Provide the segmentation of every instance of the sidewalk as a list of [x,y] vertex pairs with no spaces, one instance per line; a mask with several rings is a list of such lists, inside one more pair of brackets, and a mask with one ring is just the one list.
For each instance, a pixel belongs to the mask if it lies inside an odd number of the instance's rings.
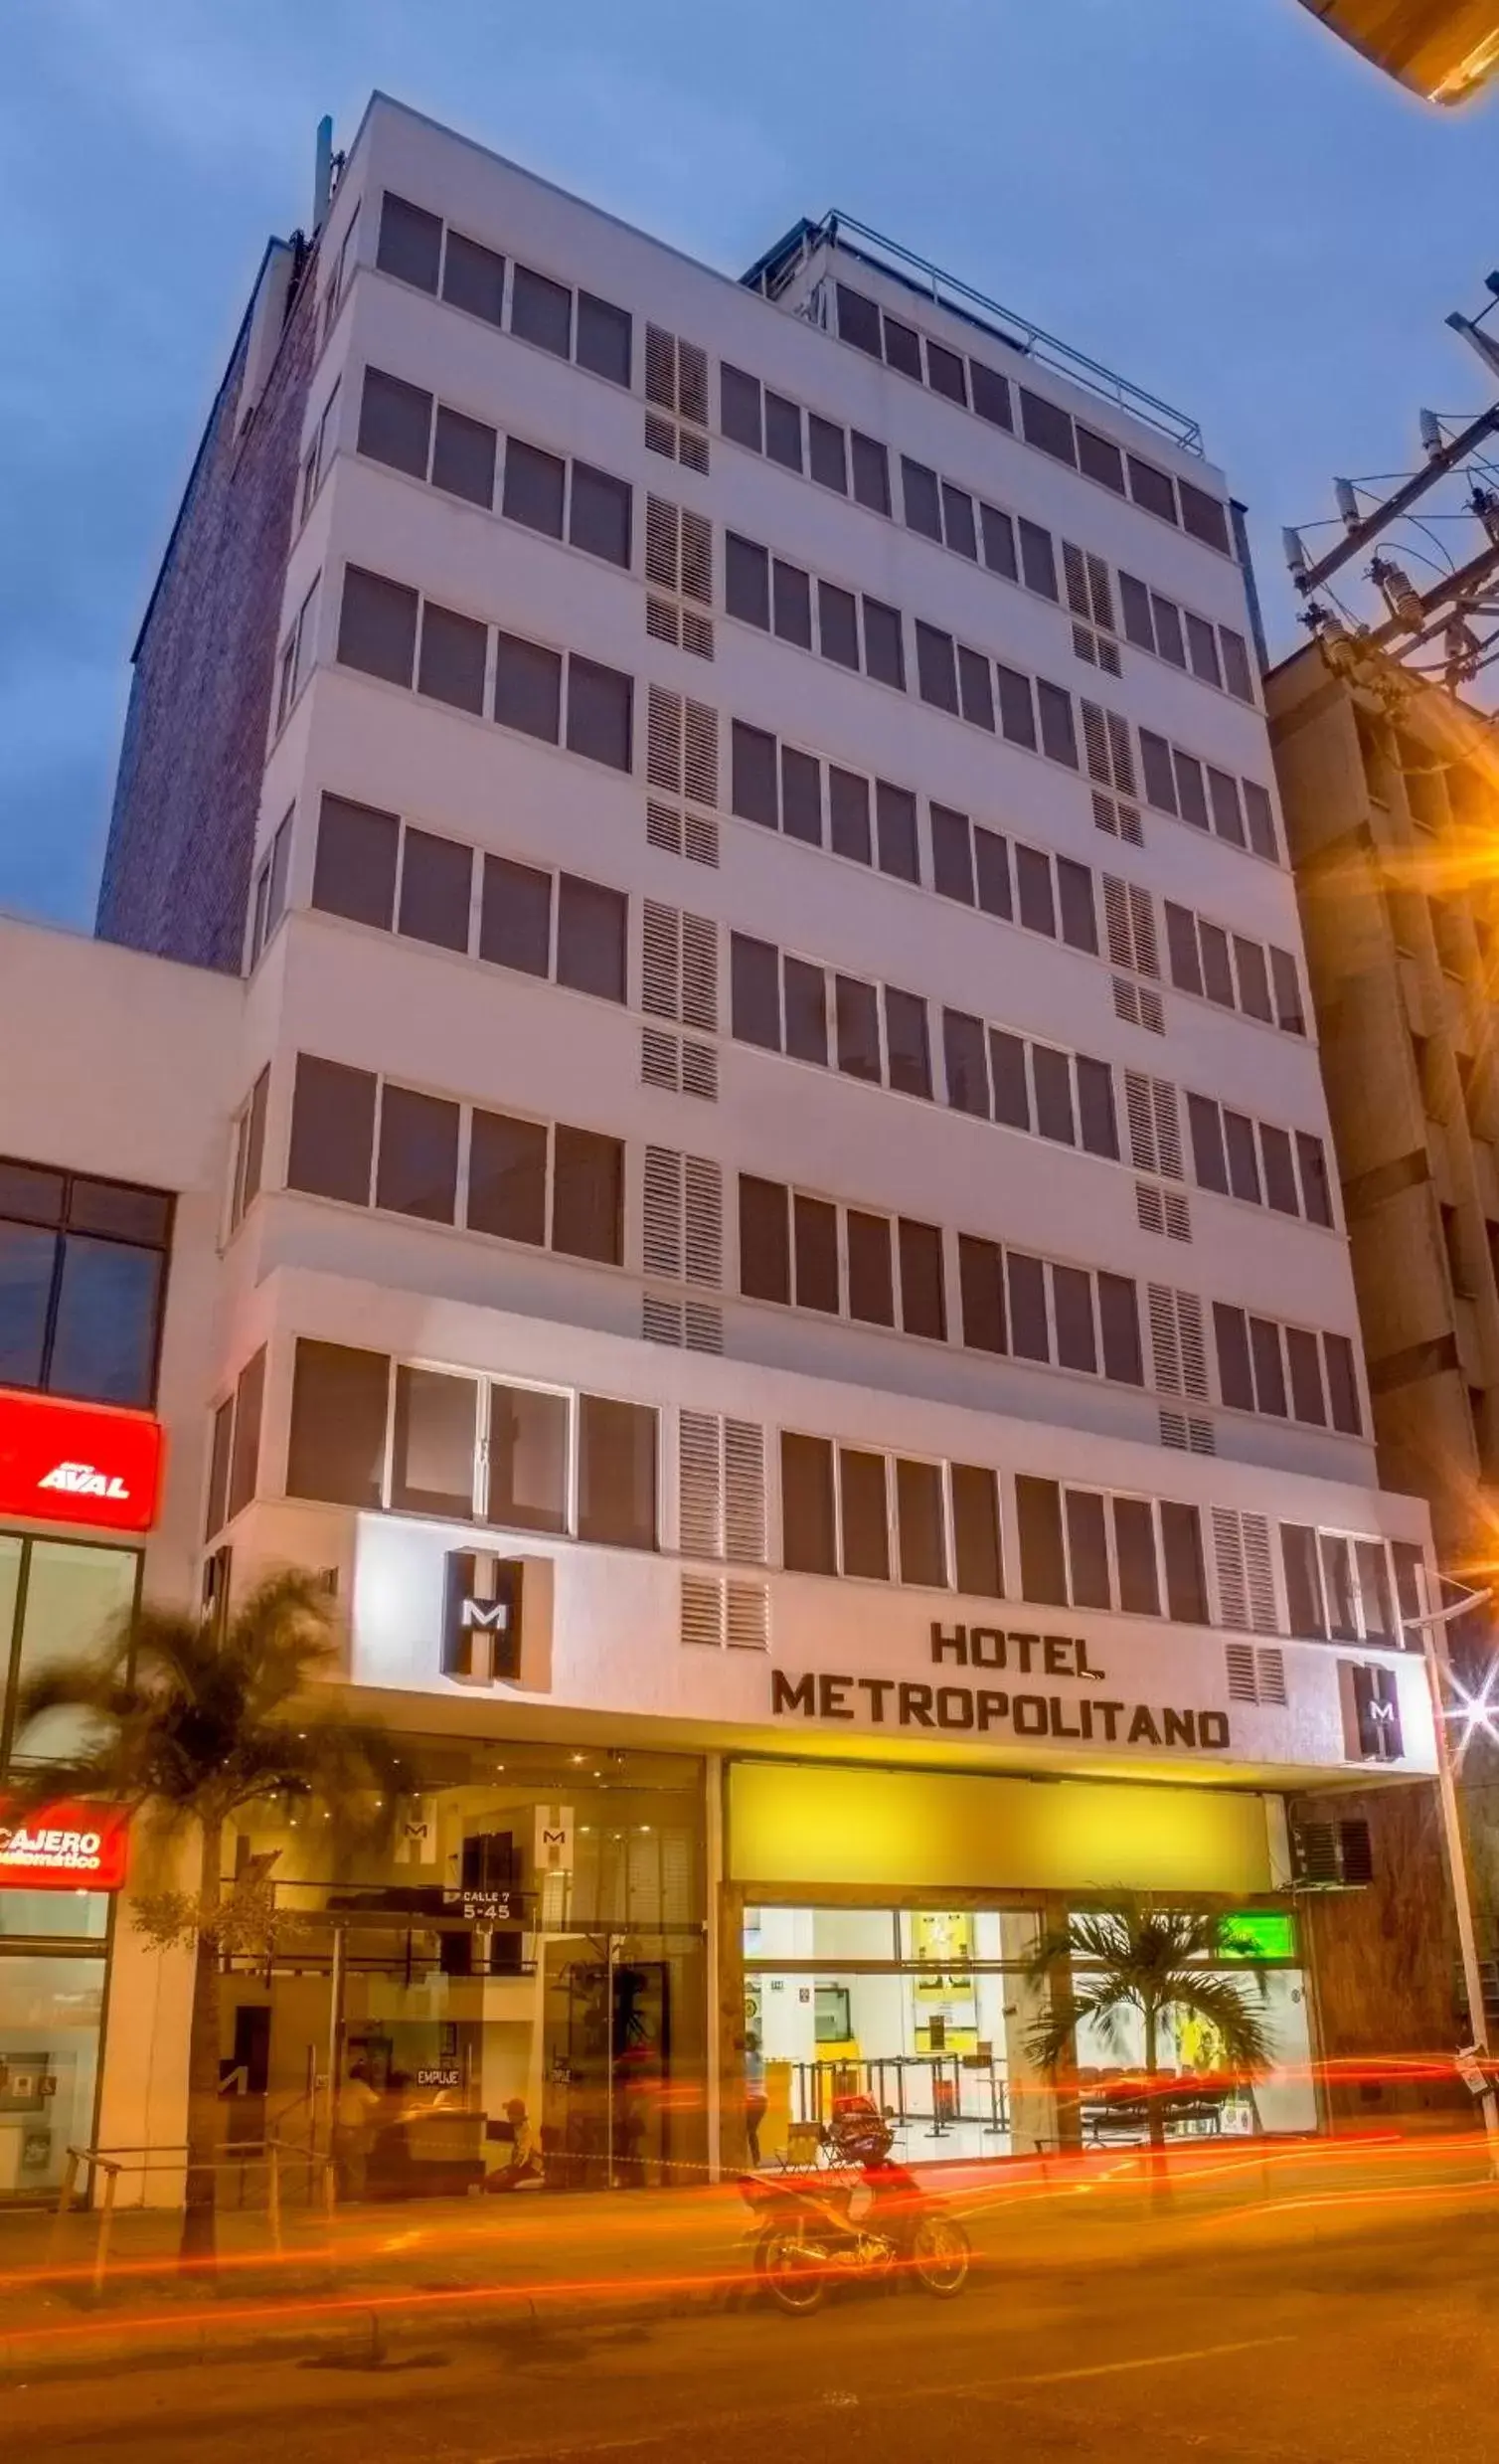
[[[218,2275],[180,2275],[175,2264],[179,2216],[167,2210],[125,2210],[116,2215],[103,2292],[92,2289],[97,2217],[27,2212],[0,2214],[0,2379],[116,2369],[170,2358],[196,2362],[269,2347],[372,2367],[457,2335],[534,2336],[557,2324],[732,2305],[751,2297],[747,2210],[732,2181],[713,2189],[518,2196],[341,2208],[334,2215],[288,2210],[276,2253],[263,2214],[239,2210],[220,2216]],[[996,2161],[928,2168],[922,2178],[967,2223],[979,2267],[1002,2273],[1201,2264],[1213,2245],[1244,2251],[1361,2239],[1403,2221],[1499,2210],[1481,2136],[1435,2142],[1387,2139],[1278,2148],[1211,2141],[1173,2155],[1169,2206],[1151,2200],[1137,2150],[1043,2164]]]

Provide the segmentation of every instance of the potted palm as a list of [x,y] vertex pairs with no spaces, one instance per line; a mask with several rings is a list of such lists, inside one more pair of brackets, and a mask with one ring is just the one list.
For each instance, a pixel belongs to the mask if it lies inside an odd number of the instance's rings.
[[1072,1913],[1065,1926],[1043,1933],[1027,1964],[1027,1974],[1037,1983],[1070,1977],[1070,1990],[1053,1995],[1050,2009],[1030,2029],[1026,2044],[1034,2062],[1055,2074],[1075,2058],[1077,2024],[1089,2022],[1110,2053],[1126,2053],[1126,2028],[1137,2020],[1143,2045],[1143,2101],[1153,2180],[1163,2183],[1167,2112],[1161,2084],[1161,2056],[1169,2024],[1191,2019],[1210,2030],[1223,2068],[1237,2078],[1251,2078],[1268,2067],[1273,2053],[1271,2031],[1261,2006],[1267,1989],[1262,1971],[1255,1971],[1253,1984],[1213,1964],[1242,1948],[1230,1918],[1220,1913],[1159,1906],[1133,1897],[1105,1910]]
[[[383,1730],[348,1719],[333,1699],[317,1700],[318,1682],[339,1672],[330,1597],[317,1576],[289,1570],[263,1579],[227,1618],[190,1616],[144,1603],[121,1620],[96,1650],[52,1662],[21,1688],[10,1792],[32,1808],[65,1798],[102,1801],[129,1811],[147,1859],[185,1839],[196,1844],[196,1882],[189,1891],[154,1890],[139,1896],[137,1921],[160,1943],[186,1943],[195,1954],[189,2043],[187,2154],[180,2254],[184,2264],[212,2265],[216,2251],[216,2177],[223,1958],[263,1915],[264,1878],[253,1869],[240,1885],[223,1881],[227,1832],[234,1817],[255,1802],[318,1800],[338,1836],[379,1836],[392,1818],[395,1765]],[[66,1712],[71,1750],[49,1754],[46,1731]]]

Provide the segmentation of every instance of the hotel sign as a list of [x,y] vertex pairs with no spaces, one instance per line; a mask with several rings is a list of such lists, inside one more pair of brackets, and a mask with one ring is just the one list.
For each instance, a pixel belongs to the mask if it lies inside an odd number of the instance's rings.
[[131,1533],[147,1532],[155,1521],[161,1473],[162,1430],[155,1418],[29,1393],[0,1392],[0,1513]]
[[1088,1694],[1063,1695],[1050,1689],[1048,1679],[1063,1678],[1102,1687],[1107,1672],[1091,1663],[1082,1637],[933,1622],[930,1629],[931,1676],[922,1680],[823,1672],[794,1675],[771,1670],[771,1710],[776,1717],[867,1724],[910,1732],[963,1733],[1157,1749],[1222,1752],[1231,1746],[1229,1715],[1220,1709],[1145,1703]]

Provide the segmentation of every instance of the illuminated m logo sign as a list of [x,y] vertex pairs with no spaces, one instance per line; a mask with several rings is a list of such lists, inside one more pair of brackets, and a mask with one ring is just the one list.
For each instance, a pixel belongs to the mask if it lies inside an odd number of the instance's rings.
[[520,1676],[523,1564],[519,1561],[481,1552],[451,1551],[446,1555],[441,1667],[444,1674],[473,1683],[515,1682]]
[[1396,1672],[1387,1668],[1346,1663],[1351,1685],[1359,1754],[1363,1760],[1394,1762],[1405,1756]]

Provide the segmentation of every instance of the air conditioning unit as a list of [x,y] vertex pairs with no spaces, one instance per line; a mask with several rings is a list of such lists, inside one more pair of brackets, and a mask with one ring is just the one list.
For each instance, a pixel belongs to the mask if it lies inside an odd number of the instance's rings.
[[1368,1822],[1358,1819],[1335,1821],[1294,1823],[1290,1829],[1292,1887],[1298,1890],[1329,1890],[1367,1887],[1374,1879],[1372,1845]]

